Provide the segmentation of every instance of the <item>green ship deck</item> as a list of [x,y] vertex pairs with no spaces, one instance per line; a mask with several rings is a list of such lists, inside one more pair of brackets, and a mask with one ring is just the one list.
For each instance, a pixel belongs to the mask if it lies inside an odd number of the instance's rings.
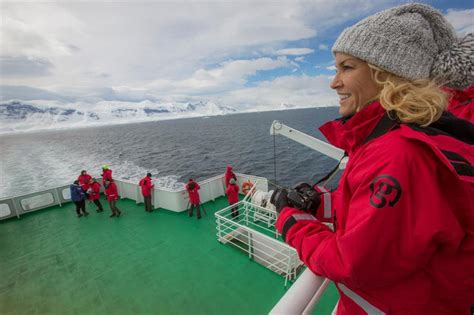
[[[90,215],[80,219],[76,217],[73,202],[24,215],[19,219],[0,220],[0,314],[267,314],[285,293],[284,278],[249,259],[236,248],[221,244],[217,241],[214,212],[226,206],[227,200],[223,197],[203,205],[208,214],[200,220],[179,213],[157,209],[151,214],[145,212],[142,204],[136,205],[134,200],[120,199],[117,204],[124,214],[119,218],[109,218],[109,209],[104,200],[105,212],[96,214],[94,204],[87,204]],[[316,308],[313,314],[331,314],[337,298],[335,287],[331,285]]]

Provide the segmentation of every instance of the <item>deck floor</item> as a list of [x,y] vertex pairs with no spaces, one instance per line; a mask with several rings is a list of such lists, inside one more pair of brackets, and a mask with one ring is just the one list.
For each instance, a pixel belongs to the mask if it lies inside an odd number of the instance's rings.
[[[204,205],[207,213],[201,220],[179,213],[159,209],[147,214],[142,205],[137,205],[131,200],[120,200],[117,204],[124,214],[119,218],[109,218],[109,206],[102,200],[106,210],[102,213],[96,213],[94,204],[86,204],[91,215],[78,219],[72,203],[35,212],[21,217],[0,222],[0,314],[267,314],[285,292],[284,278],[249,259],[236,248],[220,244],[216,237],[214,212],[226,206],[226,200],[222,198]],[[330,314],[337,298],[337,291],[331,286],[314,313],[319,314]]]

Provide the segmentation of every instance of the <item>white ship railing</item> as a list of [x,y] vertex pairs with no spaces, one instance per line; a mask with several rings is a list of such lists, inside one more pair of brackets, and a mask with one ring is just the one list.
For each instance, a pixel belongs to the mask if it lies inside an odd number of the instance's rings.
[[[276,217],[275,211],[260,207],[249,202],[242,200],[215,213],[217,227],[217,240],[223,244],[234,246],[246,253],[249,259],[252,259],[273,271],[283,276],[285,279],[284,285],[286,286],[289,280],[295,279],[303,264],[299,259],[296,250],[281,241],[277,239],[279,233],[273,228]],[[238,207],[239,214],[238,218],[233,218],[231,208]],[[269,228],[268,220],[260,220],[264,214],[273,221]]]
[[[19,196],[9,197],[0,199],[0,220],[3,220],[15,217],[20,218],[21,215],[47,208],[70,202],[70,185],[68,184],[52,188]],[[181,212],[186,210],[189,205],[189,196],[184,188],[176,190],[164,188],[154,188],[152,195],[152,203],[155,208],[162,208],[176,212]],[[200,195],[202,203],[213,200],[221,196],[225,195],[225,184],[224,175],[218,175],[200,182]],[[125,198],[134,200],[138,203],[143,203],[143,197],[138,183],[126,180],[114,179],[117,185],[120,198]],[[258,188],[264,190],[268,190],[268,183],[265,178],[244,174],[236,173],[238,184],[248,180],[254,182],[258,182]]]

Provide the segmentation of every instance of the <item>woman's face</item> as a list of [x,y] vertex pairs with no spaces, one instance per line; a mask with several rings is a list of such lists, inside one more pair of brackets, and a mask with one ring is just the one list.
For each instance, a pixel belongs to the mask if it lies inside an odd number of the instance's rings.
[[371,70],[366,62],[352,56],[342,53],[335,53],[336,75],[329,86],[335,90],[339,96],[339,100],[340,107],[339,112],[342,117],[347,117],[353,115],[369,103],[377,98],[380,89],[371,76]]

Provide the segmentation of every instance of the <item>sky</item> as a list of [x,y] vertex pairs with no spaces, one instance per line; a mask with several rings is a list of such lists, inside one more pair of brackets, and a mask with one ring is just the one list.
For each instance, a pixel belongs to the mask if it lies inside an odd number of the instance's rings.
[[[140,102],[146,100],[154,102],[188,102],[209,101],[243,110],[260,106],[278,108],[285,104],[301,107],[337,105],[337,96],[328,86],[335,72],[331,47],[342,30],[363,18],[384,9],[408,2],[387,0],[375,1],[356,0],[276,1],[141,1],[137,2],[89,1],[0,1],[1,12],[0,47],[0,101],[15,99],[27,101],[42,100],[65,104],[109,102]],[[460,36],[474,30],[474,0],[453,1],[419,1],[438,8],[453,25]]]

